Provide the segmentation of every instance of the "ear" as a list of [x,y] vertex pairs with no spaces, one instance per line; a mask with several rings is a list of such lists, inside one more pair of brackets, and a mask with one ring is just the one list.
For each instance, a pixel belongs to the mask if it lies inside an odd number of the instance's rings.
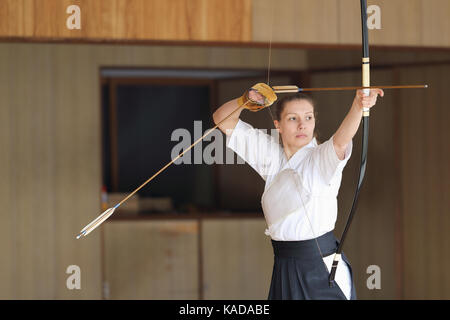
[[274,125],[276,129],[280,132],[281,132],[280,125],[278,120],[274,120]]

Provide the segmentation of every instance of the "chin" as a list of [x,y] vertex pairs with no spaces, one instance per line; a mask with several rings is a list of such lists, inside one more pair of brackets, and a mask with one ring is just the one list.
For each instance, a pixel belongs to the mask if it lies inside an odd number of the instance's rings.
[[304,138],[302,138],[296,139],[295,144],[297,147],[301,147],[305,146],[311,142],[313,140],[308,137]]
[[299,149],[305,146],[309,143],[309,139],[307,142],[306,140],[302,141],[298,141],[296,140],[295,142],[291,144],[292,147],[293,145],[295,149]]

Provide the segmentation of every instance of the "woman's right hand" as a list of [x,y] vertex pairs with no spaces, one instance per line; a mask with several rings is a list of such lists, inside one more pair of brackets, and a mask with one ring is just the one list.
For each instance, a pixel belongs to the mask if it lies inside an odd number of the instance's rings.
[[227,135],[231,135],[231,129],[234,129],[239,120],[239,116],[244,107],[245,108],[254,112],[258,111],[273,104],[277,100],[277,96],[271,87],[263,83],[258,83],[240,97],[227,102],[221,106],[214,112],[213,117],[214,122],[219,128],[223,132]]
[[259,102],[257,103],[263,105],[264,105],[265,101],[265,97],[262,95],[256,90],[252,88],[250,88],[248,92],[248,97],[253,101]]
[[238,103],[247,109],[251,111],[256,112],[260,110],[273,104],[277,100],[277,96],[271,87],[263,83],[258,83],[250,89],[243,94],[243,96],[238,99]]

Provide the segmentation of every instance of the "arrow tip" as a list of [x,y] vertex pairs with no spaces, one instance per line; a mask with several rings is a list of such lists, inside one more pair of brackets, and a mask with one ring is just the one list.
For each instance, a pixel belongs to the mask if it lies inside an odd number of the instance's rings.
[[76,236],[76,239],[79,239],[86,234],[86,230],[82,232]]

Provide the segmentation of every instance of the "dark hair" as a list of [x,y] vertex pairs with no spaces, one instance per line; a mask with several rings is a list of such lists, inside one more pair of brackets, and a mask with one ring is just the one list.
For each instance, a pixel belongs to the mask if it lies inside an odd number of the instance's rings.
[[[304,93],[295,93],[295,94],[287,96],[284,97],[277,102],[275,112],[276,120],[280,121],[281,119],[282,111],[283,113],[285,107],[288,102],[299,100],[305,100],[309,102],[313,107],[314,113],[314,117],[317,125],[318,122],[317,117],[317,113],[315,105],[316,105],[314,100],[311,96]],[[314,134],[314,136],[316,139],[319,144],[317,132],[315,129]]]
[[302,93],[296,93],[296,94],[284,97],[277,102],[276,107],[275,116],[276,114],[276,120],[280,121],[281,119],[281,115],[287,103],[292,101],[299,100],[305,100],[307,101],[313,106],[314,110],[314,115],[316,115],[315,104],[315,102],[312,97],[306,94]]

